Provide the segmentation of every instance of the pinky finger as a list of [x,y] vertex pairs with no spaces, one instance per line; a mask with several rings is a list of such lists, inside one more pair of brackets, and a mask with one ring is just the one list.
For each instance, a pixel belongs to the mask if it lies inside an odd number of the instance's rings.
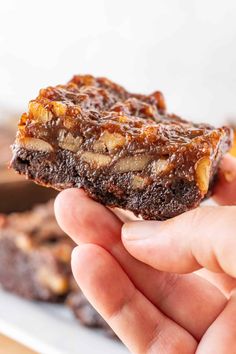
[[106,250],[99,246],[92,244],[84,244],[75,249],[72,256],[72,267],[74,276],[85,295],[95,308],[103,317],[132,353],[156,353],[175,354],[180,353],[185,354],[191,354],[195,352],[197,344],[194,338],[185,330],[164,315],[141,293],[137,290],[121,267],[117,262]]

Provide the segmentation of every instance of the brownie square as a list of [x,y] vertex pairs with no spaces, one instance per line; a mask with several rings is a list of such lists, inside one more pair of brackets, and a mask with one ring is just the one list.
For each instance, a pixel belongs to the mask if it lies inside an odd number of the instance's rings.
[[203,199],[210,195],[222,156],[230,149],[232,141],[232,130],[227,127],[215,128],[207,124],[195,124],[182,119],[174,114],[167,114],[163,95],[158,91],[148,95],[131,94],[122,87],[106,79],[87,75],[83,76],[75,76],[68,84],[42,89],[37,98],[29,103],[29,112],[23,114],[20,121],[11,164],[16,171],[41,184],[60,190],[70,187],[82,187],[91,197],[105,205],[131,210],[136,215],[146,219],[165,220],[198,206]]
[[0,284],[7,290],[29,299],[48,301],[61,301],[70,290],[70,278],[71,274],[70,257],[74,244],[61,230],[57,224],[53,212],[53,202],[51,201],[46,204],[39,205],[35,207],[30,211],[19,213],[13,213],[8,215],[0,214]]

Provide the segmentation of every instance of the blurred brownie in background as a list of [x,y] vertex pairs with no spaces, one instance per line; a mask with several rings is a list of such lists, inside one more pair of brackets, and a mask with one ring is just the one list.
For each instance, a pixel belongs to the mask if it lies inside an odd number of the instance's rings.
[[74,244],[72,240],[64,234],[57,224],[53,212],[53,201],[49,203],[37,206],[30,211],[19,213],[13,213],[9,215],[0,214],[0,284],[6,289],[26,298],[37,300],[52,301],[57,301],[64,297],[69,291],[70,285],[71,270],[70,265],[70,256]]
[[117,338],[115,334],[111,328],[101,316],[93,307],[88,301],[84,295],[78,287],[74,280],[72,278],[72,284],[75,284],[71,286],[72,290],[69,294],[66,300],[66,303],[73,312],[75,316],[83,326],[93,328],[100,329],[108,336],[112,338]]

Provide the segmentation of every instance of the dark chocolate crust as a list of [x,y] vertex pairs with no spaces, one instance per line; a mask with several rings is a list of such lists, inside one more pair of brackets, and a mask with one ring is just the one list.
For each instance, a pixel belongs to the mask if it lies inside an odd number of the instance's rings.
[[91,197],[107,206],[128,209],[145,219],[165,220],[198,206],[203,199],[210,194],[221,157],[230,149],[232,138],[231,129],[224,127],[217,129],[206,124],[193,124],[173,115],[167,114],[163,97],[159,91],[148,96],[131,94],[121,87],[104,78],[95,78],[91,76],[76,76],[67,84],[41,90],[38,97],[29,103],[29,114],[23,114],[19,126],[17,138],[13,148],[13,157],[11,165],[15,170],[40,184],[60,190],[70,187],[82,187]]
[[70,256],[74,243],[61,231],[57,225],[53,215],[53,204],[51,203],[36,207],[32,211],[7,215],[0,215],[0,285],[7,290],[23,297],[34,300],[48,301],[53,302],[58,301],[62,301],[70,290],[70,279],[71,275],[70,260]]

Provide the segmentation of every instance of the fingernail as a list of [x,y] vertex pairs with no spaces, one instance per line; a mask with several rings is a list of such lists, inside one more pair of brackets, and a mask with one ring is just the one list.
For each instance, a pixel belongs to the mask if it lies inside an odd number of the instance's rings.
[[155,221],[135,221],[133,222],[129,222],[124,224],[122,228],[122,238],[123,238],[128,241],[141,240],[148,239],[154,236],[155,235],[157,230],[160,226],[161,222]]

